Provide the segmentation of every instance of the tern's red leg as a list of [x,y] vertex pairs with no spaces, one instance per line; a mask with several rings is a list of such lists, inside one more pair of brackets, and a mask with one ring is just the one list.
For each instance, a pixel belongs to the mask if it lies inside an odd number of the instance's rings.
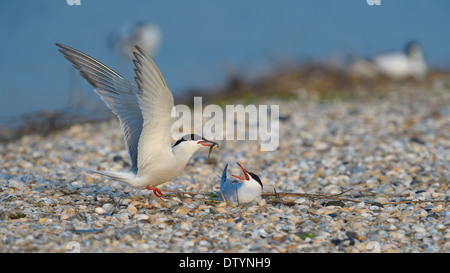
[[152,190],[156,197],[158,197],[160,200],[165,201],[160,197],[163,196],[162,192],[157,188],[153,188],[147,187],[148,190]]

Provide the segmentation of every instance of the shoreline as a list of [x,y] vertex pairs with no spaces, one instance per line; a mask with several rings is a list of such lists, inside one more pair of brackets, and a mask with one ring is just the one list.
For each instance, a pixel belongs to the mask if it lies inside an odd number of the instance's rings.
[[[339,99],[355,99],[372,95],[382,95],[400,84],[413,84],[431,86],[437,82],[444,84],[450,80],[450,73],[440,69],[430,70],[425,79],[421,81],[410,79],[395,81],[382,76],[372,78],[362,77],[330,66],[318,64],[306,64],[281,68],[269,74],[252,80],[231,76],[227,80],[225,86],[196,89],[189,89],[182,95],[175,96],[175,103],[193,106],[193,96],[202,96],[205,103],[213,103],[221,105],[233,101],[238,101],[242,103],[250,103],[254,100],[276,98],[286,100],[298,98],[299,94],[298,89],[301,89],[301,99],[317,99],[323,101]],[[106,107],[100,99],[95,100],[80,93],[78,101],[75,94],[71,94],[71,99],[75,99],[74,106],[68,106],[60,110],[45,110],[28,113],[4,119],[8,121],[0,123],[0,143],[7,143],[26,135],[35,133],[43,135],[70,127],[77,124],[101,122],[116,118]]]

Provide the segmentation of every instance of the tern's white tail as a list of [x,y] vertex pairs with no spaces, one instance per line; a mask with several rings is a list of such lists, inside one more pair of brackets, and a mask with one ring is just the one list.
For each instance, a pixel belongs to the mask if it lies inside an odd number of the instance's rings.
[[118,181],[123,182],[129,185],[136,187],[136,179],[137,181],[135,174],[131,173],[122,172],[110,171],[96,171],[78,167],[79,168],[85,171],[89,172],[103,175],[111,178]]

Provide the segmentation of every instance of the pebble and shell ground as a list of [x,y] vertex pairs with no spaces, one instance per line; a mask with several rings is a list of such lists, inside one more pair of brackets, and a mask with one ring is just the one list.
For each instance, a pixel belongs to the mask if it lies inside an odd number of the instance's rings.
[[[0,252],[292,252],[450,252],[449,180],[450,176],[450,89],[443,84],[428,88],[401,86],[384,96],[326,101],[303,97],[300,89],[297,99],[282,100],[268,99],[259,103],[280,106],[281,121],[279,149],[273,152],[260,152],[258,141],[222,141],[220,149],[213,150],[211,162],[206,162],[207,150],[197,153],[181,176],[159,187],[167,197],[164,204],[147,190],[136,190],[109,179],[80,170],[75,166],[93,169],[124,171],[129,169],[128,158],[118,120],[89,124],[79,124],[46,136],[31,134],[0,146]],[[214,173],[220,174],[226,163],[238,161],[261,177],[265,194],[262,202],[234,205],[211,201],[211,192],[219,190],[219,180]],[[234,163],[230,171],[239,174],[239,169]]]

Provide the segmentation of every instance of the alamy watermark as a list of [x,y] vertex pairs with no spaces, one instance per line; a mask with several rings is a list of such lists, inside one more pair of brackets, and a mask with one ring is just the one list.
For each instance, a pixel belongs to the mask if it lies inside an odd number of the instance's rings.
[[71,6],[75,5],[79,5],[77,6],[81,5],[81,0],[66,0],[67,4]]
[[[209,140],[259,140],[261,151],[273,151],[277,149],[279,144],[279,105],[230,105],[225,105],[225,114],[223,108],[218,105],[211,104],[204,107],[203,106],[201,97],[194,97],[194,106],[193,113],[187,105],[178,105],[173,108],[171,113],[172,117],[178,118],[174,123],[172,127],[172,138],[179,139],[187,134],[192,133],[200,135]],[[203,124],[204,119],[208,120]]]
[[373,253],[380,253],[381,251],[381,244],[379,242],[375,241],[371,241],[367,243],[366,248],[368,252]]
[[81,253],[81,246],[79,242],[77,241],[71,241],[66,244],[66,253]]
[[367,4],[371,6],[376,5],[378,6],[381,5],[381,0],[366,0]]

